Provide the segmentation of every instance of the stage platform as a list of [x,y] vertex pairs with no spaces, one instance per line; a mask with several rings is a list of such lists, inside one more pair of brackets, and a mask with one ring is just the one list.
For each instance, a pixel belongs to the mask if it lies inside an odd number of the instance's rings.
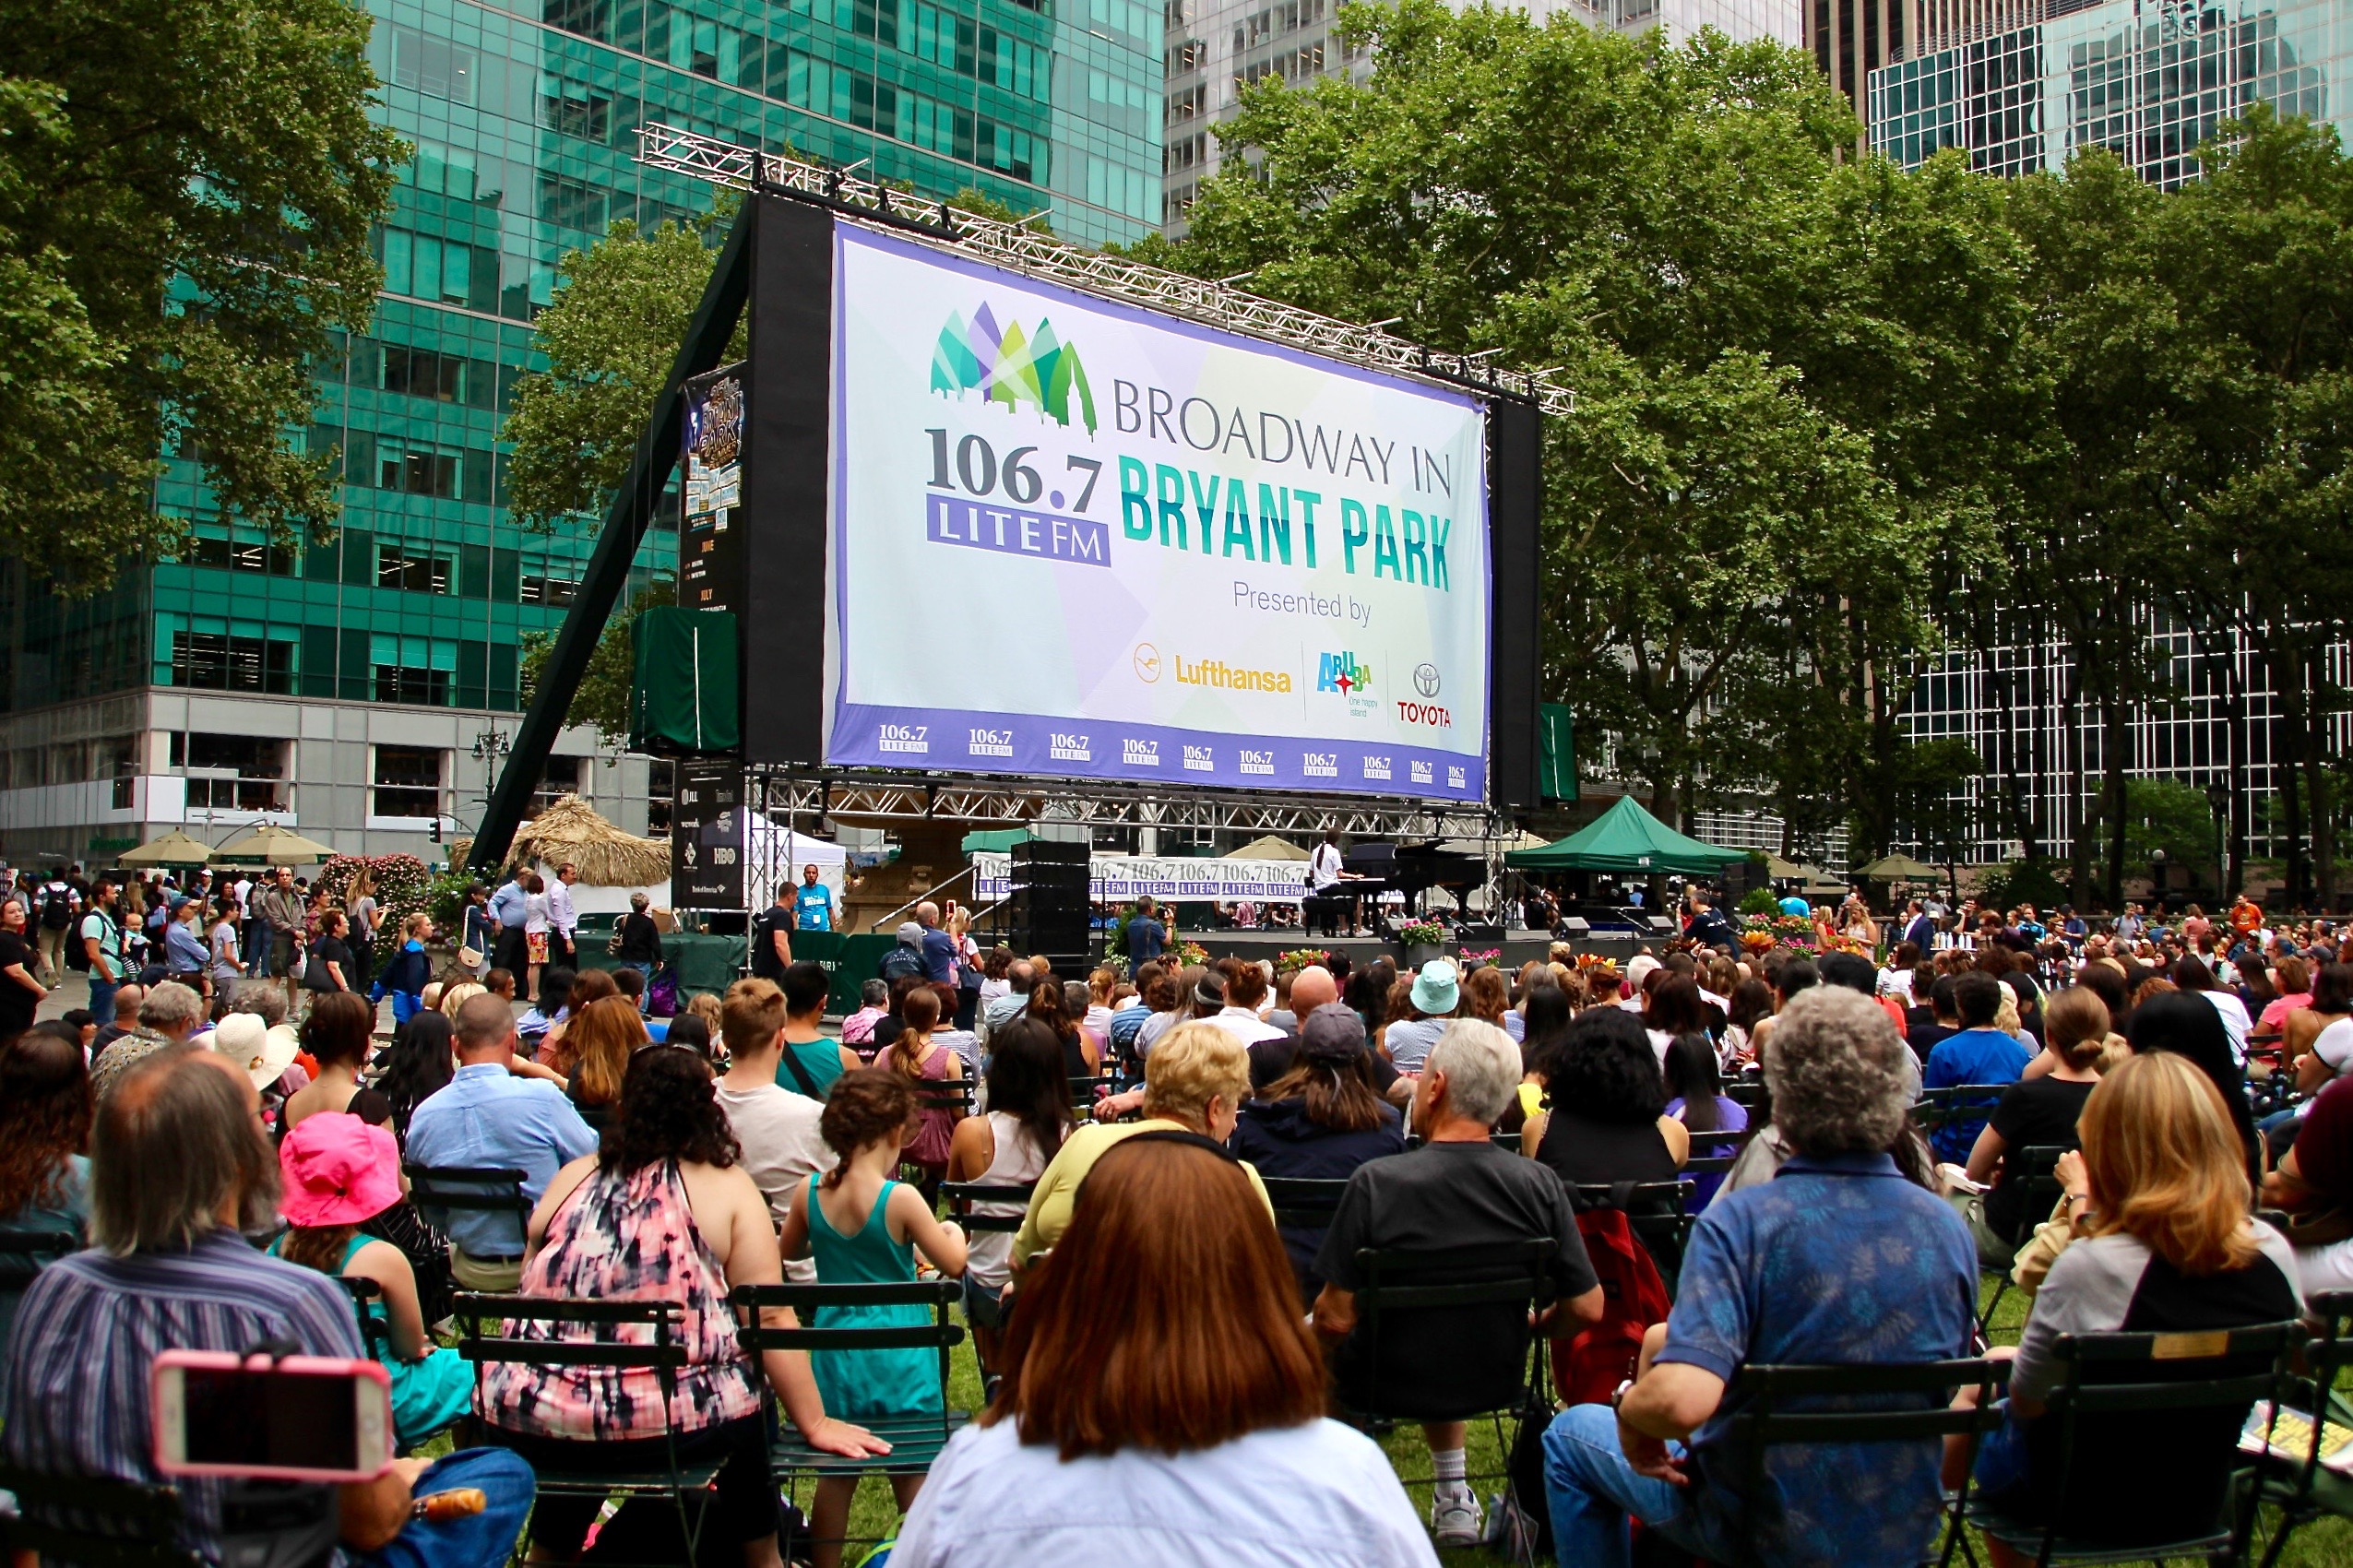
[[[1200,944],[1213,958],[1229,956],[1272,961],[1281,953],[1307,946],[1346,954],[1353,967],[1361,968],[1386,955],[1404,966],[1403,944],[1377,937],[1325,937],[1294,929],[1279,931],[1181,931],[1179,936]],[[1502,949],[1498,962],[1509,968],[1546,957],[1554,938],[1525,929],[1508,932],[1503,939],[1445,944],[1443,950],[1451,956],[1465,950]],[[1577,952],[1597,954],[1624,964],[1637,952],[1641,942],[1630,932],[1596,932],[1575,943]]]

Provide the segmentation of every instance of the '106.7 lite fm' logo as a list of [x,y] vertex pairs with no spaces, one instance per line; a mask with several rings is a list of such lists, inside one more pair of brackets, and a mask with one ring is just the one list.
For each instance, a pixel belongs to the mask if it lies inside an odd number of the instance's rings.
[[[932,472],[925,495],[926,536],[933,542],[1109,569],[1110,524],[1086,516],[1103,466],[1100,458],[1068,453],[1058,465],[1034,444],[1016,444],[1002,451],[979,431],[957,434],[943,425],[924,432],[932,440]],[[1065,428],[1079,422],[1091,438],[1099,426],[1095,402],[1079,353],[1042,316],[1030,333],[1017,320],[1000,324],[989,304],[982,302],[969,321],[952,310],[935,339],[929,376],[930,392],[962,402],[970,391],[1009,414],[1025,410]]]

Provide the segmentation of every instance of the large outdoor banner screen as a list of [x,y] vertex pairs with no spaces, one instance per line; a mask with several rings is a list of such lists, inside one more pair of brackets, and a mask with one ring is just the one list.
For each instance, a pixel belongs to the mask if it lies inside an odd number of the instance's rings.
[[1485,483],[1485,412],[1475,398],[1070,291],[872,230],[835,225],[832,590],[826,761],[837,765],[1474,800],[1483,797],[1490,671],[1491,563]]

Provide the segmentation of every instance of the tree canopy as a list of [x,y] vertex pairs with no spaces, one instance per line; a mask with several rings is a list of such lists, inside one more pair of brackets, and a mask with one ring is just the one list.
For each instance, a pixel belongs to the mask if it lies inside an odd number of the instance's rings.
[[198,457],[220,507],[285,543],[326,530],[337,514],[331,458],[293,451],[286,434],[309,421],[312,362],[332,328],[363,329],[382,275],[369,250],[369,226],[386,205],[405,145],[367,119],[375,80],[364,58],[369,17],[343,0],[133,0],[90,6],[0,0],[0,547],[57,589],[101,586],[142,543],[171,544],[178,524],[151,513],[151,482],[165,450]]

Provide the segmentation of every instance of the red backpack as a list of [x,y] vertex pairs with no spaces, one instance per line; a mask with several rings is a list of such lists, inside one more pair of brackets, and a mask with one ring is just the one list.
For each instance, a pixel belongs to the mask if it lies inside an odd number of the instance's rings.
[[1604,1295],[1602,1321],[1570,1336],[1555,1336],[1551,1342],[1553,1383],[1561,1398],[1569,1405],[1607,1403],[1620,1384],[1633,1377],[1646,1328],[1668,1318],[1671,1303],[1649,1250],[1634,1236],[1622,1208],[1598,1206],[1578,1213],[1575,1221]]

